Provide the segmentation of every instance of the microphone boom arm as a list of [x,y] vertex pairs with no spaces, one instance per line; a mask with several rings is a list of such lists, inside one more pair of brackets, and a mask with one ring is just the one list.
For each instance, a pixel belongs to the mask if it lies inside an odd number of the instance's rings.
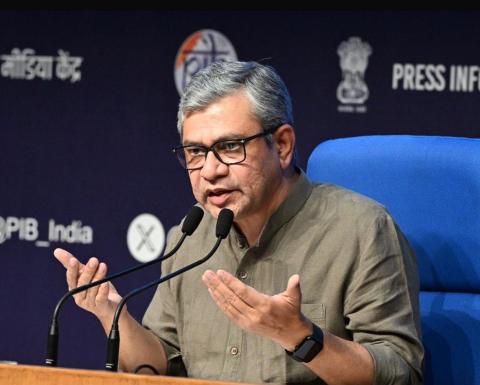
[[181,238],[175,247],[171,251],[160,258],[155,259],[146,263],[141,264],[104,278],[78,287],[70,290],[63,295],[58,302],[55,308],[50,326],[47,342],[47,357],[44,363],[48,366],[57,366],[58,354],[58,341],[59,337],[58,332],[58,314],[65,301],[70,297],[78,293],[101,284],[115,279],[132,272],[136,271],[154,264],[159,263],[173,256],[182,245],[188,233],[183,233]]
[[118,305],[113,319],[112,326],[108,339],[106,369],[112,371],[118,371],[118,361],[120,337],[118,327],[118,323],[121,312],[127,300],[132,297],[152,287],[160,284],[172,278],[204,263],[216,252],[223,238],[219,237],[211,251],[204,257],[165,276],[151,282],[126,294],[122,299]]

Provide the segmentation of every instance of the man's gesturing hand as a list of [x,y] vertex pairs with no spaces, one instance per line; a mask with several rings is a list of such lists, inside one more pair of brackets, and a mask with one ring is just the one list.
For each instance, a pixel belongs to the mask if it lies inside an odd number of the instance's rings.
[[[107,282],[79,293],[74,296],[76,304],[82,308],[95,314],[102,323],[110,323],[112,319],[117,305],[120,301],[121,297],[111,283]],[[54,255],[66,269],[66,277],[69,290],[88,283],[104,278],[107,273],[107,264],[99,262],[97,258],[90,258],[86,265],[82,264],[72,254],[65,250],[58,248],[54,250]]]
[[281,293],[271,296],[259,292],[253,288],[246,285],[229,273],[222,270],[215,272],[208,270],[202,276],[203,282],[207,285],[209,293],[215,302],[230,319],[242,328],[255,334],[269,338],[278,343],[284,348],[290,351],[308,335],[312,332],[311,322],[304,317],[300,311],[301,301],[301,293],[299,279],[297,274],[290,277],[286,290]]

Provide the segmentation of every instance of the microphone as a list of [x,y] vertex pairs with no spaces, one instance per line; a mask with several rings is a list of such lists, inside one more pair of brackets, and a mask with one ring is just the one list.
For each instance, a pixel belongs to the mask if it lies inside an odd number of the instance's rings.
[[181,238],[171,251],[160,258],[141,264],[104,278],[78,287],[71,290],[64,294],[58,302],[55,308],[49,330],[47,342],[47,353],[45,363],[48,366],[57,366],[58,358],[58,341],[59,337],[58,330],[58,315],[61,308],[65,301],[70,297],[78,293],[101,284],[115,279],[133,272],[163,261],[175,254],[183,243],[186,237],[191,235],[196,229],[203,218],[204,212],[199,206],[193,206],[187,215],[182,225],[181,231],[183,233]]
[[226,238],[233,223],[233,212],[229,209],[225,208],[220,211],[217,221],[215,235],[216,233],[217,241],[211,250],[206,256],[163,277],[153,281],[139,288],[133,290],[123,297],[116,309],[108,339],[107,346],[107,358],[105,368],[110,371],[118,371],[118,364],[120,337],[118,325],[119,317],[126,302],[132,297],[154,286],[156,286],[177,276],[205,262],[215,253],[223,239]]

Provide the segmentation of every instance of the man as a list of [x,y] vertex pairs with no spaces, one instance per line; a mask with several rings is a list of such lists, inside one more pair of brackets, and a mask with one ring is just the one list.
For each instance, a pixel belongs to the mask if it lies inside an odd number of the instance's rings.
[[[369,199],[332,185],[313,185],[295,163],[295,137],[290,96],[283,82],[272,68],[252,62],[213,63],[195,75],[187,87],[179,105],[178,122],[182,143],[175,151],[182,166],[187,169],[195,198],[206,211],[205,219],[176,255],[161,267],[164,274],[178,269],[206,254],[215,242],[214,224],[220,210],[226,207],[234,212],[234,227],[215,255],[204,265],[160,285],[140,325],[124,310],[120,320],[120,364],[123,370],[130,371],[140,364],[149,364],[166,374],[247,382],[354,384],[420,384],[423,355],[418,312],[418,282],[415,258],[407,242],[385,209]],[[75,297],[77,304],[95,314],[108,332],[119,296],[112,285],[105,284]],[[85,267],[66,251],[57,249],[54,254],[67,268],[67,280],[70,288],[101,278],[106,275],[106,265],[93,257]],[[181,235],[177,227],[168,242],[174,245]]]

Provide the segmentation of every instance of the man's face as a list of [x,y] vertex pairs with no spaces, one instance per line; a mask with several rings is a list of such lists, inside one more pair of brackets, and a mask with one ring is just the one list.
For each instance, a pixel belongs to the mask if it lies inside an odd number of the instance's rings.
[[[228,208],[233,211],[237,222],[243,220],[253,213],[260,214],[267,211],[271,203],[273,194],[281,179],[281,171],[275,147],[267,144],[263,136],[246,143],[246,160],[240,164],[226,165],[220,162],[212,152],[208,152],[207,158],[202,169],[189,171],[190,180],[195,198],[200,203],[216,218],[221,208]],[[183,145],[192,144],[210,146],[219,140],[240,139],[263,132],[262,127],[252,114],[249,100],[245,93],[241,91],[229,96],[225,97],[212,104],[203,111],[191,113],[184,121],[183,132]]]

